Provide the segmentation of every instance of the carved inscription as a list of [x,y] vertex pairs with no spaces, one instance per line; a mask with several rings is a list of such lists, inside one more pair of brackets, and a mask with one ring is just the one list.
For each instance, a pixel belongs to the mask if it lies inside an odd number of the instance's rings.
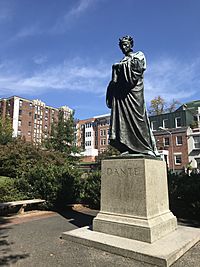
[[140,175],[140,173],[141,173],[139,168],[137,167],[133,168],[130,167],[126,168],[107,168],[106,170],[106,174],[109,176],[133,176]]

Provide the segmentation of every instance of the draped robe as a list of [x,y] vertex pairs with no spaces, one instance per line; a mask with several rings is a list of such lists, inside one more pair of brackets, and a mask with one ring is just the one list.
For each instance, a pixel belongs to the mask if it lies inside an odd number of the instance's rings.
[[154,156],[158,154],[156,147],[155,142],[150,126],[144,100],[144,94],[143,73],[146,68],[146,62],[144,54],[140,51],[135,53],[131,52],[120,61],[119,65],[113,65],[112,80],[109,84],[107,89],[106,102],[108,107],[111,108],[110,144],[112,146],[116,148],[121,152],[127,152],[131,154],[148,154]]

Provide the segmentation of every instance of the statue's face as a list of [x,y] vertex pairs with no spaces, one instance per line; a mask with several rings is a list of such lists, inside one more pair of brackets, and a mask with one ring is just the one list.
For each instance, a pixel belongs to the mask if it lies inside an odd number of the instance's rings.
[[120,45],[120,47],[123,53],[126,54],[131,51],[131,45],[129,41],[123,41]]

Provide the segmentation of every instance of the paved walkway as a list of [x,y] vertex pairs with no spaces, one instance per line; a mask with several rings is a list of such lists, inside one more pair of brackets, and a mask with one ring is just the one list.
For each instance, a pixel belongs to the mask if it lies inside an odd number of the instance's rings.
[[[50,212],[44,212],[34,213],[13,218],[0,219],[0,266],[39,267],[58,267],[56,266],[74,267],[147,267],[148,265],[144,263],[140,263],[134,260],[115,255],[96,249],[71,242],[63,241],[60,237],[62,232],[74,229],[91,224],[92,219],[96,215],[96,211],[92,211],[85,209],[87,210],[69,211],[61,214]],[[198,243],[171,267],[200,267],[200,243]]]

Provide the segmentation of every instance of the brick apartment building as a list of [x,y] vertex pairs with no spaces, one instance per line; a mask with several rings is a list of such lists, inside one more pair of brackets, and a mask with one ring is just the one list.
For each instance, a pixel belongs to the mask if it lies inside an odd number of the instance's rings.
[[76,124],[76,145],[82,149],[83,150],[82,155],[84,156],[83,161],[89,162],[91,161],[95,161],[95,157],[100,153],[104,152],[107,148],[109,140],[109,138],[110,114],[104,114],[106,115],[95,116],[95,117],[84,120],[78,120]]
[[[149,117],[152,130],[156,140],[157,146],[162,158],[166,161],[169,169],[176,171],[180,171],[191,165],[191,167],[200,169],[200,101],[193,101],[180,106],[177,110],[173,112]],[[107,146],[109,143],[109,137],[110,115],[106,113],[106,115],[97,116],[86,120],[79,120],[76,125],[77,146],[82,148],[85,161],[94,161],[96,156],[100,153],[106,150]]]
[[36,144],[41,143],[43,139],[47,138],[49,136],[51,129],[51,125],[58,120],[58,115],[61,110],[64,112],[64,115],[67,119],[72,111],[69,107],[65,106],[58,108],[50,107],[40,100],[30,100],[16,96],[12,96],[12,97],[0,99],[0,117],[5,118],[7,115],[11,118],[13,130],[13,137],[21,136],[25,137],[26,141],[32,142]]
[[149,117],[151,125],[152,130],[156,140],[158,149],[165,158],[167,162],[169,168],[176,171],[180,171],[186,169],[189,165],[193,168],[200,169],[200,100],[182,104],[178,109],[173,112]]

